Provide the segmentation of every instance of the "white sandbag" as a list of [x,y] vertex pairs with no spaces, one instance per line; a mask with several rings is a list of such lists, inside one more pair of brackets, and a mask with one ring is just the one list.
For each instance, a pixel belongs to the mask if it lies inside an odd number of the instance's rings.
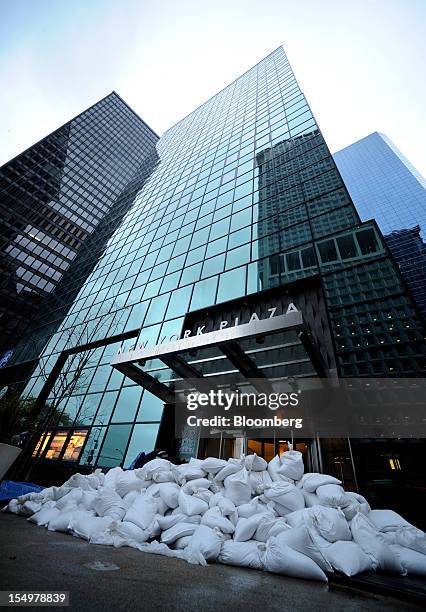
[[270,487],[266,488],[264,494],[265,498],[275,502],[275,510],[282,516],[300,509],[304,509],[305,505],[304,498],[301,490],[289,482],[282,481],[278,481],[273,483]]
[[157,513],[157,501],[152,497],[143,493],[141,493],[136,499],[126,513],[124,517],[124,521],[129,521],[140,527],[143,530],[148,529]]
[[410,575],[426,576],[426,555],[411,549],[398,545],[390,545],[391,549],[399,559],[405,571]]
[[136,491],[130,491],[130,492],[126,494],[123,498],[123,501],[125,501],[129,508],[131,506],[135,499],[139,496],[140,492]]
[[112,523],[114,522],[112,518],[108,516],[100,517],[96,517],[89,513],[90,512],[78,511],[72,516],[69,525],[69,529],[74,534],[89,541],[96,532],[104,532],[109,529]]
[[346,496],[355,499],[360,505],[360,512],[361,512],[368,515],[371,509],[371,508],[367,500],[363,496],[358,493],[354,492],[346,492]]
[[180,487],[175,483],[169,482],[164,483],[158,483],[156,486],[156,492],[167,507],[173,509],[177,507],[179,503],[179,499]]
[[247,518],[259,512],[261,508],[261,505],[258,498],[254,498],[249,502],[245,504],[238,506],[238,517]]
[[192,535],[198,527],[198,525],[191,523],[180,522],[161,533],[161,542],[169,545],[173,543],[180,538],[183,537]]
[[174,474],[172,470],[163,470],[165,471],[160,471],[153,474],[152,478],[153,482],[157,482],[161,483],[168,482],[175,482]]
[[210,491],[214,493],[219,493],[217,492],[223,493],[224,489],[224,485],[223,482],[217,482],[213,479],[210,486]]
[[268,464],[267,470],[273,482],[280,481],[288,481],[290,480],[278,471],[281,466],[281,462],[280,458],[277,454]]
[[184,485],[187,481],[206,477],[206,472],[200,467],[195,466],[188,464],[184,464],[179,466],[175,466],[172,470],[176,482],[181,485]]
[[188,481],[185,485],[182,486],[182,490],[183,492],[191,495],[201,489],[209,489],[211,482],[206,478],[200,478]]
[[375,568],[384,572],[388,572],[403,575],[406,573],[401,563],[383,537],[374,525],[365,515],[359,513],[352,519],[350,527],[352,533],[353,539],[372,560]]
[[35,513],[39,511],[42,507],[42,503],[28,500],[23,503],[20,508],[20,514],[22,514],[25,516],[30,516]]
[[80,489],[73,488],[65,495],[59,499],[56,503],[56,507],[60,510],[62,510],[69,506],[74,506],[81,502],[83,494],[83,491]]
[[337,508],[338,507],[342,507],[348,504],[348,500],[346,497],[344,489],[340,486],[335,484],[326,484],[319,486],[316,490],[316,494],[318,497],[320,505]]
[[197,458],[195,457],[191,457],[188,463],[186,464],[192,467],[200,467],[204,460],[204,459]]
[[71,488],[78,488],[84,491],[89,490],[92,488],[89,481],[86,476],[79,473],[75,473],[62,485]]
[[167,545],[156,541],[152,541],[154,542],[150,542],[139,544],[135,543],[134,548],[136,548],[142,552],[176,558],[185,559],[184,551],[178,550],[174,550],[170,549]]
[[309,530],[305,525],[297,528],[292,528],[283,531],[275,538],[279,545],[285,545],[296,551],[305,555],[312,559],[323,571],[331,572],[332,568],[330,564],[323,555],[320,549],[312,537]]
[[101,517],[108,516],[116,520],[122,520],[127,510],[128,506],[122,499],[119,494],[109,487],[105,487],[99,491],[93,505],[95,512]]
[[94,516],[94,511],[80,510],[76,508],[68,508],[61,511],[49,521],[48,526],[47,524],[48,531],[69,532],[70,530],[69,526],[72,518],[75,517],[81,517]]
[[[277,537],[281,533],[291,528],[287,523],[285,518],[277,518],[272,524],[271,528],[269,530],[268,537]],[[255,540],[259,539],[258,537],[258,533],[262,526],[262,522],[258,528],[255,535]],[[266,541],[268,540],[263,540]]]
[[279,475],[283,475],[287,478],[294,480],[300,480],[304,473],[304,469],[303,458],[302,453],[296,450],[290,450],[283,453],[281,457],[281,464],[277,471]]
[[79,508],[86,510],[92,510],[94,509],[95,501],[97,497],[97,492],[94,490],[85,490],[82,494],[81,498],[78,504]]
[[304,490],[310,493],[315,493],[318,487],[323,485],[330,484],[341,485],[341,481],[334,477],[333,476],[319,473],[307,473],[303,475],[301,480],[301,484]]
[[226,477],[231,475],[239,471],[243,466],[241,460],[232,458],[227,461],[225,466],[214,476],[214,482],[223,482]]
[[311,512],[312,508],[304,508],[290,513],[285,515],[285,522],[289,525],[294,528],[307,524],[309,524],[309,519]]
[[268,464],[263,458],[254,453],[243,457],[242,459],[242,463],[249,472],[253,471],[257,472],[267,470]]
[[392,510],[371,510],[369,514],[368,513],[368,518],[379,531],[387,532],[390,531],[395,531],[400,528],[405,527],[413,527],[412,525],[396,512]]
[[179,512],[179,513],[167,515],[168,516],[157,516],[156,519],[157,520],[161,530],[166,530],[180,522],[186,522],[188,517],[184,514]]
[[247,541],[252,539],[255,533],[260,522],[263,520],[264,516],[261,514],[255,514],[248,518],[239,518],[236,525],[235,530],[234,537],[234,541],[238,542],[242,542]]
[[149,539],[150,535],[150,530],[144,530],[130,521],[117,521],[110,526],[110,528],[112,535],[116,535],[121,538],[128,542],[129,540],[141,543],[145,542]]
[[347,521],[351,521],[355,516],[358,512],[362,512],[362,507],[360,503],[353,498],[346,495],[347,499],[351,502],[347,505],[341,508],[342,511]]
[[43,495],[42,492],[32,492],[18,496],[17,500],[19,504],[23,505],[26,501],[30,501],[40,503],[44,503],[45,500]]
[[411,549],[420,553],[426,555],[426,534],[422,531],[413,526],[409,527],[403,527],[397,530],[394,534],[394,540],[395,544]]
[[212,528],[218,527],[223,533],[233,534],[235,530],[233,523],[228,519],[222,515],[221,509],[217,506],[207,510],[201,518],[201,523]]
[[58,508],[50,506],[48,507],[46,503],[40,510],[28,518],[27,520],[36,524],[39,526],[45,526],[61,512]]
[[[277,518],[274,512],[263,512],[262,515],[262,520],[259,522],[255,532],[252,539],[261,542],[266,542],[271,536],[275,536],[285,529],[290,529],[290,527],[285,523],[283,518]],[[273,533],[270,532],[273,530]]]
[[236,542],[233,540],[228,540],[223,543],[221,549],[218,559],[220,563],[234,566],[251,568],[256,569],[263,569],[263,564],[261,556],[264,552],[265,546],[256,541]]
[[53,500],[57,501],[70,492],[72,489],[69,487],[62,486],[60,487],[53,486],[51,489],[51,495]]
[[196,489],[194,493],[193,492],[193,496],[198,498],[204,501],[209,504],[210,500],[210,498],[215,494],[211,491],[206,489]]
[[237,507],[250,501],[252,492],[251,485],[248,478],[248,471],[243,467],[240,471],[227,477],[224,482],[225,489],[224,490],[224,496],[232,501]]
[[160,472],[173,470],[175,466],[169,461],[165,459],[160,458],[156,458],[146,463],[142,468],[135,470],[136,476],[144,480],[151,480],[156,473]]
[[305,504],[306,507],[309,508],[316,505],[319,505],[319,501],[318,497],[315,492],[314,494],[309,492],[304,489],[302,489],[302,493],[304,498]]
[[124,471],[121,467],[117,466],[116,467],[109,469],[105,476],[104,486],[115,490],[116,483],[118,478],[124,473]]
[[206,561],[215,561],[219,555],[223,543],[227,538],[219,529],[215,528],[213,529],[205,525],[200,525],[194,532],[190,542],[185,550],[185,557],[189,563],[200,564],[200,556]]
[[327,582],[327,577],[321,568],[309,557],[299,552],[292,549],[284,544],[280,544],[276,537],[271,537],[268,541],[262,559],[265,569],[270,572],[297,578]]
[[228,516],[236,512],[236,507],[234,503],[229,499],[225,497],[222,493],[216,493],[210,498],[209,503],[209,508],[213,507],[218,506],[224,516]]
[[249,472],[249,481],[251,485],[253,493],[258,495],[263,493],[266,487],[271,486],[273,482],[268,472],[266,471],[253,471]]
[[16,498],[10,500],[8,504],[2,509],[2,511],[11,513],[15,514],[18,514],[20,510],[20,505],[17,500]]
[[227,460],[220,459],[213,457],[209,457],[204,459],[200,465],[200,466],[204,471],[205,473],[209,473],[215,475],[227,465]]
[[124,498],[126,494],[132,491],[140,492],[143,487],[144,482],[139,478],[135,474],[133,470],[129,470],[124,472],[118,476],[115,482],[115,489],[120,497]]
[[322,553],[333,567],[333,568],[349,577],[365,572],[369,572],[374,569],[372,560],[361,548],[356,542],[350,541],[337,541],[327,547],[322,549]]
[[207,502],[193,496],[185,494],[181,489],[178,498],[178,507],[181,512],[190,516],[193,515],[202,515],[209,508]]
[[324,539],[332,543],[333,543],[339,540],[346,541],[352,540],[352,535],[345,517],[341,509],[335,508],[315,506],[310,509],[309,518],[311,519],[312,525]]
[[192,538],[191,534],[190,536],[185,536],[180,538],[174,542],[173,547],[174,549],[178,550],[182,550],[186,548],[190,542]]

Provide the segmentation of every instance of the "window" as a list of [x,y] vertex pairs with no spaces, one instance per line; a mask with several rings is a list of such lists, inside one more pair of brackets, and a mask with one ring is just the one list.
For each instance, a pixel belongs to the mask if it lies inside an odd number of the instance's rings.
[[112,467],[124,464],[125,452],[132,427],[132,425],[126,425],[112,425],[108,428],[97,464],[103,467]]
[[192,285],[187,286],[173,292],[171,296],[169,304],[166,315],[166,319],[177,317],[186,313],[188,307],[192,289]]
[[216,276],[197,283],[194,285],[194,289],[191,301],[190,310],[197,310],[207,306],[212,305],[215,301],[216,290],[218,282],[218,277]]
[[325,263],[336,261],[338,258],[334,240],[329,240],[318,244],[318,248],[322,262]]
[[73,431],[70,437],[63,456],[63,460],[68,461],[76,461],[78,460],[85,441],[87,436],[87,430],[82,430],[80,431]]
[[125,460],[124,464],[127,468],[141,452],[150,453],[155,447],[159,427],[159,423],[145,423],[143,424],[136,424],[133,430]]
[[354,239],[352,235],[347,235],[345,236],[339,237],[336,239],[341,258],[344,259],[352,258],[357,256],[357,250],[356,245]]
[[137,416],[136,421],[158,421],[161,419],[164,406],[164,404],[162,400],[156,396],[145,390],[143,396],[139,411]]
[[55,433],[51,440],[45,456],[46,459],[58,459],[63,447],[67,437],[69,431],[60,431]]
[[246,267],[244,266],[219,275],[220,276],[217,301],[220,302],[243,296],[245,294],[246,272]]
[[129,422],[133,420],[138,408],[142,389],[138,386],[122,387],[112,418],[112,422]]
[[373,229],[367,229],[356,232],[357,241],[363,255],[376,252],[378,249],[378,244],[377,239],[375,233]]

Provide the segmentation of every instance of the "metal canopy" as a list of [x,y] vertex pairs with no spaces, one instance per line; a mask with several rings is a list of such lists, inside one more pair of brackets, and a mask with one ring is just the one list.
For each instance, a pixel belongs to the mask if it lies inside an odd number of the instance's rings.
[[214,377],[227,375],[243,379],[255,379],[259,391],[270,392],[272,388],[269,378],[275,378],[290,368],[304,368],[307,373],[301,375],[326,376],[326,368],[321,355],[304,324],[301,311],[292,311],[279,316],[205,333],[201,333],[200,328],[197,334],[174,341],[149,347],[143,345],[143,334],[140,345],[132,346],[126,352],[125,347],[111,361],[112,366],[167,403],[174,403],[173,384],[180,379],[192,379],[199,391],[208,391],[214,384]]

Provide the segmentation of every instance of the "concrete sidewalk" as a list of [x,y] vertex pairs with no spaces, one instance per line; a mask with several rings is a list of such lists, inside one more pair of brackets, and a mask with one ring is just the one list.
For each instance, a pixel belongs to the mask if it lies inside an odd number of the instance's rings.
[[[323,584],[277,576],[263,572],[214,564],[207,567],[193,566],[182,561],[144,553],[128,548],[115,549],[110,547],[92,545],[68,535],[47,531],[28,522],[22,517],[0,513],[0,590],[70,590],[70,610],[77,611],[156,611],[215,612],[225,610],[230,612],[271,611],[346,611],[400,611],[403,606],[405,612],[421,608],[387,597],[362,593],[345,588],[329,587]],[[96,561],[115,564],[119,568],[111,571],[102,571],[86,566]]]

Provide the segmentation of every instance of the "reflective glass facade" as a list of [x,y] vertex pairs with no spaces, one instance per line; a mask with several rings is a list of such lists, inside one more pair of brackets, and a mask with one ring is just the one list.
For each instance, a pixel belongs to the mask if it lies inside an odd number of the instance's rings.
[[375,218],[395,259],[398,263],[402,273],[424,317],[426,316],[426,181],[385,135],[375,132],[336,153],[334,157],[336,163],[362,220]]
[[[64,400],[47,427],[53,433],[66,423],[77,432],[87,427],[88,435],[78,460],[81,465],[128,465],[138,452],[154,448],[163,413],[164,402],[109,365],[125,337],[150,346],[182,332],[183,319],[191,313],[281,287],[303,278],[321,283],[335,352],[337,373],[342,376],[420,375],[423,350],[421,324],[375,222],[361,223],[327,146],[297,82],[282,47],[278,49],[166,132],[157,143],[158,163],[143,187],[138,190],[124,219],[107,244],[93,272],[88,277],[58,329],[51,337],[46,323],[46,345],[42,359],[44,371],[50,372],[63,350],[88,343],[92,348],[76,391]],[[25,393],[36,398],[46,382],[39,365],[26,387]],[[168,376],[155,360],[147,366],[155,377]],[[38,447],[46,452],[52,442],[47,440]]]
[[[0,358],[2,367],[17,358],[15,350],[19,341],[28,331],[28,325],[46,316],[46,308],[69,307],[70,300],[75,296],[84,279],[83,269],[77,276],[75,271],[78,260],[83,258],[87,277],[97,260],[93,256],[95,244],[100,242],[99,231],[105,236],[106,223],[102,221],[108,216],[112,234],[111,216],[116,216],[118,198],[138,171],[147,156],[153,152],[158,137],[114,92],[0,168],[0,216],[2,220],[0,232]],[[69,294],[64,298],[65,285]]]

